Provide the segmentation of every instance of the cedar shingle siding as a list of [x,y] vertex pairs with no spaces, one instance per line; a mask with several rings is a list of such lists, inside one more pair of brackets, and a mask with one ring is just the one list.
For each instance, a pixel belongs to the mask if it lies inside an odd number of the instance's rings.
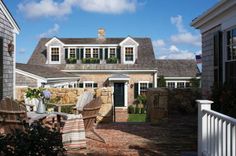
[[0,38],[4,39],[3,40],[3,48],[0,44],[1,51],[0,49],[1,54],[0,67],[1,65],[0,74],[1,74],[0,77],[2,77],[0,84],[1,84],[0,97],[0,98],[8,96],[9,97],[13,97],[13,64],[14,58],[8,52],[8,45],[12,40],[13,42],[13,34],[12,32],[13,28],[12,26],[2,11],[1,9],[0,12]]

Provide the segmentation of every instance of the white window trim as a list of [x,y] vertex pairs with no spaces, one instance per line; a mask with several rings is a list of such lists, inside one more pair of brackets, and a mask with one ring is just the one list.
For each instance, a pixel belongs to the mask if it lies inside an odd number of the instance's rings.
[[75,58],[77,58],[77,48],[75,47],[71,47],[69,48],[68,49],[68,58],[70,58],[70,55],[71,49],[75,49]]
[[117,47],[109,47],[108,50],[108,58],[110,58],[110,49],[115,49],[115,57],[117,57]]
[[[61,64],[61,47],[59,46],[50,46],[49,49],[49,64]],[[52,61],[51,58],[51,54],[52,48],[59,48],[59,61]]]
[[83,81],[83,88],[87,88],[85,86],[85,84],[90,84],[91,83],[92,84],[92,88],[94,88],[94,81]]
[[175,87],[173,88],[177,88],[177,83],[184,83],[184,88],[186,88],[186,83],[189,83],[191,81],[166,81],[166,86],[168,89],[168,83],[175,83]]
[[98,59],[100,59],[100,48],[98,47],[92,47],[94,48],[90,48],[92,49],[91,54],[91,58],[93,58],[93,51],[94,49],[98,49]]
[[[123,58],[124,64],[134,64],[136,59],[136,47],[132,45],[128,45],[130,46],[124,46],[123,49],[124,57]],[[127,48],[133,48],[133,61],[126,61],[126,56],[125,55],[126,51],[124,50]]]
[[139,81],[138,84],[138,95],[140,95],[140,84],[142,83],[146,83],[148,88],[149,88],[149,83],[151,82],[147,81]]

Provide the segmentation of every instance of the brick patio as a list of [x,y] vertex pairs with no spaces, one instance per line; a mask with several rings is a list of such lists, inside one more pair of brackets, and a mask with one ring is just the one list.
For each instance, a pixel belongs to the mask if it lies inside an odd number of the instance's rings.
[[142,155],[147,156],[151,155],[160,156],[174,156],[180,155],[184,152],[194,151],[195,153],[197,150],[197,121],[196,116],[184,116],[176,116],[169,117],[169,119],[158,125],[152,126],[148,123],[122,123],[100,124],[97,127],[97,131],[106,141],[106,143],[102,143],[94,134],[90,133],[87,134],[87,148],[88,149],[74,152],[70,152],[70,155],[99,155],[103,156],[110,155],[116,155],[135,156]]

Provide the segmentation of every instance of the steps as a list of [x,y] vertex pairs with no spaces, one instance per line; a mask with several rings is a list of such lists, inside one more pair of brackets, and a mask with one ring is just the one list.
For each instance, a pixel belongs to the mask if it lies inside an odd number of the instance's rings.
[[115,122],[127,122],[128,120],[128,113],[127,108],[115,108]]

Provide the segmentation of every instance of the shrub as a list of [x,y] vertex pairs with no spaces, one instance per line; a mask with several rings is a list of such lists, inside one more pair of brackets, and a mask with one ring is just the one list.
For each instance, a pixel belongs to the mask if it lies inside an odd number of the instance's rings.
[[76,64],[77,60],[76,58],[69,58],[65,61],[69,64]]
[[200,84],[200,80],[196,78],[192,78],[191,80],[190,78],[190,83],[192,88],[199,88]]
[[112,58],[108,58],[106,61],[106,63],[115,64],[117,63],[118,59],[115,57],[110,57]]
[[134,114],[135,112],[135,105],[129,105],[128,108],[128,113],[130,114]]
[[50,130],[42,126],[38,123],[35,123],[30,126],[25,126],[25,131],[18,130],[14,130],[11,134],[4,135],[6,136],[1,135],[0,138],[0,155],[14,155],[19,156],[23,155],[28,156],[33,156],[42,155],[49,156],[64,155],[65,150],[63,147],[61,134],[58,131],[54,130]]
[[158,87],[166,87],[166,81],[163,75],[162,74],[159,78],[157,83]]
[[100,63],[100,59],[96,58],[83,58],[82,61],[82,63],[89,64],[95,64]]

